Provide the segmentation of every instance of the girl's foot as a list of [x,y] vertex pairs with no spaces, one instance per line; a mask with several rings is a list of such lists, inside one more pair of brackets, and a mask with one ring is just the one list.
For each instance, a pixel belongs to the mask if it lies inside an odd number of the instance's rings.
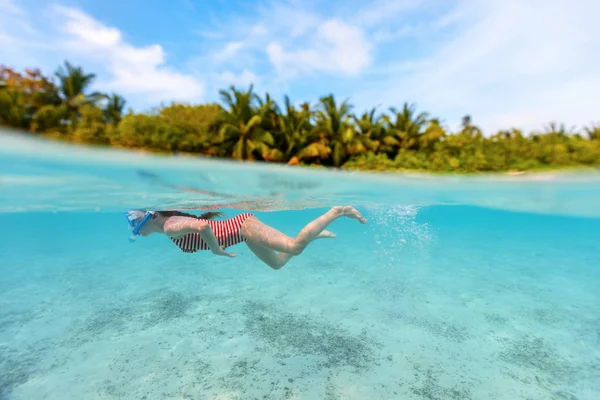
[[325,238],[336,238],[336,234],[333,233],[329,231],[325,230],[322,231],[322,232],[318,234],[316,238],[318,239]]
[[366,224],[367,220],[362,216],[358,210],[351,206],[342,206],[340,207],[341,215],[346,216],[350,218],[358,220],[361,224]]

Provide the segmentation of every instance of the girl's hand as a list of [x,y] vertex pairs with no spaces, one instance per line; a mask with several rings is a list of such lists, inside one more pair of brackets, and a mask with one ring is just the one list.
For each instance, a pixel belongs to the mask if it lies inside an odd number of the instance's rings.
[[234,253],[230,253],[224,250],[223,248],[219,247],[218,248],[216,251],[213,251],[214,254],[221,256],[226,256],[232,258],[237,256],[238,255]]

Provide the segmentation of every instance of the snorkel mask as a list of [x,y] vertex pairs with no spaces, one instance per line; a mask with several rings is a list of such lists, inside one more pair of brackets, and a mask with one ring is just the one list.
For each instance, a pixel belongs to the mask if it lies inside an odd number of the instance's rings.
[[140,231],[150,218],[154,215],[154,211],[148,211],[142,214],[142,211],[129,211],[124,213],[128,221],[129,225],[129,229],[133,229],[129,238],[129,242],[134,242]]

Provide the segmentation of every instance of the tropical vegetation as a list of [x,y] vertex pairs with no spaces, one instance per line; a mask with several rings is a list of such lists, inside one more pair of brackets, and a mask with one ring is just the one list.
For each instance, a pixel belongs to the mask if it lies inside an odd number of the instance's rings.
[[414,104],[407,103],[380,112],[375,108],[356,114],[348,100],[340,102],[331,94],[321,97],[316,104],[304,103],[297,106],[286,96],[282,107],[267,94],[263,97],[254,92],[253,85],[243,91],[233,87],[220,91],[221,103],[191,105],[174,103],[144,113],[125,110],[126,100],[118,94],[90,92],[90,88],[96,76],[66,62],[50,78],[37,69],[25,69],[22,73],[0,65],[0,125],[25,130],[36,135],[81,143],[143,149],[160,152],[184,152],[213,157],[366,170],[415,170],[472,172],[495,171],[514,171],[600,165],[600,124],[592,124],[579,132],[552,121],[540,131],[526,134],[515,127],[486,136],[467,114],[459,130],[453,133],[439,119],[427,112],[418,111]]

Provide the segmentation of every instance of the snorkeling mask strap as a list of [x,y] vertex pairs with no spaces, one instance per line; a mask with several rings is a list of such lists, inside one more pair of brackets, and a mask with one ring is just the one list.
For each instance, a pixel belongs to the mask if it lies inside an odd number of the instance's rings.
[[129,223],[130,228],[134,228],[129,238],[129,242],[135,242],[136,238],[140,231],[147,222],[155,213],[154,211],[147,211],[144,216],[142,220],[137,224],[135,223],[136,217],[132,214],[128,212],[125,213]]

